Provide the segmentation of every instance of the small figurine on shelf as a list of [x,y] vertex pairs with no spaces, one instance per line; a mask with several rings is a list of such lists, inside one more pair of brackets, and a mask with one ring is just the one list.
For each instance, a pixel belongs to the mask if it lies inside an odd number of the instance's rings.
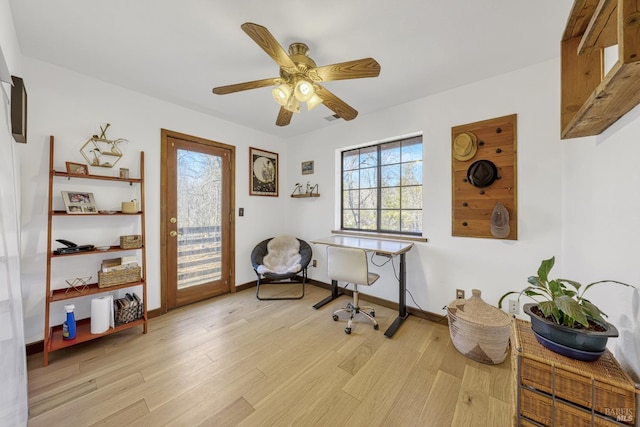
[[302,185],[300,183],[296,183],[295,186],[295,187],[291,195],[293,196],[294,195],[297,193],[298,194],[302,194]]

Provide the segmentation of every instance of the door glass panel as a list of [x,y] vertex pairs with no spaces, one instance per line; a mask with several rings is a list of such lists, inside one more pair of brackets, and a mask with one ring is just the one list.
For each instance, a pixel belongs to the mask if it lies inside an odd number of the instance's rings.
[[207,283],[221,278],[221,246],[222,178],[222,157],[192,151],[177,149],[177,194],[178,230],[178,249],[177,288],[182,289]]

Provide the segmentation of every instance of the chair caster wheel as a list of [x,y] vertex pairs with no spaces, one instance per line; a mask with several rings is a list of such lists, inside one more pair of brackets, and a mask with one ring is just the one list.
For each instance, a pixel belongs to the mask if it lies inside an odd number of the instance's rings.
[[379,325],[377,324],[374,325],[374,330],[378,330],[379,329]]
[[352,334],[351,333],[351,328],[345,328],[345,333],[348,335]]
[[339,316],[334,314],[333,316],[333,320],[336,321],[340,320],[339,319]]
[[371,317],[375,317],[375,311],[371,311],[370,313]]

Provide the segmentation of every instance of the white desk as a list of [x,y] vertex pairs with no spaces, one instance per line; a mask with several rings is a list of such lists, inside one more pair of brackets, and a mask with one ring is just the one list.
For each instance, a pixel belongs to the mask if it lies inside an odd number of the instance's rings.
[[[405,254],[415,245],[411,242],[369,238],[338,235],[332,235],[332,236],[314,240],[310,243],[332,246],[349,247],[362,249],[369,252],[373,252],[390,256],[400,256],[400,263],[398,316],[392,324],[385,332],[385,336],[392,337],[401,324],[408,316],[406,308],[406,263]],[[314,305],[314,308],[319,308],[343,294],[339,292],[337,281],[332,280],[331,295]]]

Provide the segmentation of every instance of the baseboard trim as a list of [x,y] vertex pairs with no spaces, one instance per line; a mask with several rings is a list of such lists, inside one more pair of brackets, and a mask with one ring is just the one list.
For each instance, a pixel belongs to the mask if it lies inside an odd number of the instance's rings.
[[[447,316],[425,311],[407,305],[407,312],[412,315],[427,320],[437,323],[441,323],[448,326],[448,320]],[[385,307],[390,308],[397,311],[399,304],[388,300],[365,294],[360,294],[360,299]],[[331,285],[314,279],[307,279],[307,283],[330,291],[331,289]],[[236,287],[237,291],[241,291],[255,287],[256,283],[253,281],[238,286]],[[351,290],[343,289],[343,293],[351,297],[353,294]]]

